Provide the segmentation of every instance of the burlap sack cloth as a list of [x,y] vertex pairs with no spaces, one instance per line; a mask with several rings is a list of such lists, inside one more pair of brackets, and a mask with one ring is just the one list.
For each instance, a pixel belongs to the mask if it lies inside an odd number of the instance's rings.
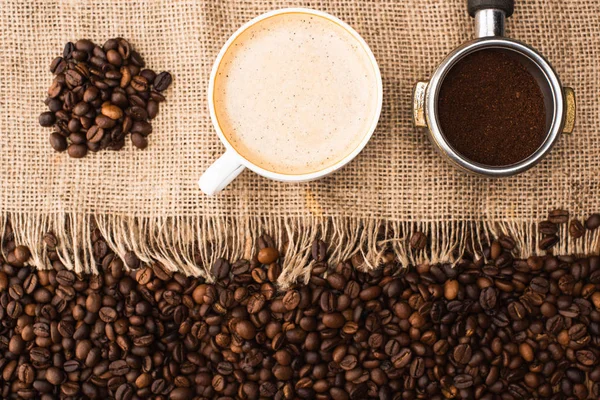
[[[35,249],[33,263],[44,268],[42,234],[51,229],[60,239],[59,255],[68,267],[80,271],[95,271],[89,228],[93,216],[112,247],[121,254],[133,249],[143,261],[158,260],[169,267],[191,273],[203,273],[216,257],[249,258],[259,234],[266,232],[285,245],[285,270],[280,282],[287,283],[308,271],[310,244],[315,237],[326,237],[330,245],[330,258],[336,261],[361,251],[372,266],[384,248],[393,250],[404,263],[452,260],[467,246],[475,247],[497,234],[510,233],[517,241],[519,255],[526,256],[537,251],[537,222],[546,217],[548,210],[562,206],[577,218],[599,209],[600,169],[600,3],[596,0],[519,0],[506,34],[535,46],[555,66],[564,84],[575,88],[578,98],[578,120],[574,136],[563,136],[549,157],[536,168],[515,178],[496,180],[478,178],[456,171],[435,154],[423,131],[414,128],[411,121],[411,90],[415,81],[427,78],[450,50],[473,36],[473,20],[467,16],[465,0],[278,1],[198,0],[176,1],[39,1],[3,0],[0,5],[0,209],[4,223],[10,217],[18,240]],[[206,97],[210,68],[221,46],[240,25],[263,12],[289,6],[311,7],[334,14],[352,25],[369,43],[380,65],[385,89],[383,112],[376,134],[358,158],[340,172],[318,182],[299,184],[274,183],[247,171],[218,197],[208,198],[196,187],[199,176],[224,151],[209,120]],[[52,77],[48,68],[66,42],[87,37],[100,44],[114,36],[126,37],[143,56],[151,69],[171,71],[175,79],[153,127],[149,148],[141,152],[129,144],[120,152],[102,152],[77,161],[52,150],[48,143],[49,129],[38,126],[37,115],[46,109],[43,101]],[[598,235],[589,235],[576,241],[569,239],[563,226],[557,253],[589,253],[598,250]],[[414,229],[428,233],[432,245],[422,252],[411,251],[407,241]],[[383,221],[389,239],[383,241],[377,234]]]

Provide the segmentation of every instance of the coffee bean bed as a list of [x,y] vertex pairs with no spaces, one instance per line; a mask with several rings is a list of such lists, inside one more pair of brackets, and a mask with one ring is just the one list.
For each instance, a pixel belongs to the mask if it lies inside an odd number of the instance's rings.
[[171,272],[159,263],[144,264],[131,252],[121,259],[112,252],[97,230],[92,233],[94,251],[101,274],[82,277],[66,269],[53,250],[59,244],[52,232],[43,237],[52,269],[39,271],[27,266],[31,251],[15,243],[10,228],[2,244],[7,258],[0,260],[0,396],[5,399],[229,399],[584,399],[600,397],[600,257],[548,256],[513,259],[514,241],[506,236],[485,246],[483,257],[467,256],[457,264],[426,264],[404,267],[388,254],[379,269],[364,272],[364,262],[359,254],[336,266],[327,261],[327,245],[321,241],[314,242],[311,278],[282,293],[275,284],[281,272],[278,244],[265,234],[257,242],[257,252],[251,260],[219,260],[211,267],[216,283]]

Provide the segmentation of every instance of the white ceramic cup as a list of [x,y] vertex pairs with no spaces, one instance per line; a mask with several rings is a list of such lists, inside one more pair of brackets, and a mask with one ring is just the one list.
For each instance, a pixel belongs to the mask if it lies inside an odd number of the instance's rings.
[[[286,182],[303,182],[315,180],[326,176],[336,171],[351,161],[359,154],[369,141],[377,125],[382,108],[383,94],[381,75],[376,59],[366,42],[356,31],[343,21],[327,13],[307,8],[286,8],[272,11],[261,15],[246,23],[231,36],[220,51],[214,63],[210,77],[208,91],[208,102],[211,119],[218,135],[226,149],[225,153],[206,170],[199,181],[200,189],[208,195],[213,195],[221,191],[230,183],[246,168],[251,170],[260,175],[270,179]],[[335,164],[322,170],[315,172],[295,175],[278,173],[266,170],[254,164],[241,156],[225,137],[216,117],[214,101],[215,80],[218,68],[226,52],[240,34],[250,27],[267,18],[277,15],[287,13],[303,13],[325,18],[339,25],[349,32],[363,48],[374,67],[377,89],[377,107],[375,117],[369,129],[365,131],[363,139],[357,147]]]

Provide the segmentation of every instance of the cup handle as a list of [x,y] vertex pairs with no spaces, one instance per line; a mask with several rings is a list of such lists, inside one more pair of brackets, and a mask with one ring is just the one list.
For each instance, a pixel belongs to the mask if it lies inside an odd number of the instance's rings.
[[199,187],[205,194],[212,196],[221,191],[239,175],[245,168],[240,162],[239,158],[235,152],[231,150],[227,150],[224,154],[215,161],[204,173],[199,180]]

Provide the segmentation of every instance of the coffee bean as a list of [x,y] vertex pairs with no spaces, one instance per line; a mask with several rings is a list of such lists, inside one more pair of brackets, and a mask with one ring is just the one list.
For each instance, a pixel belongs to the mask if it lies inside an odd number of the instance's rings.
[[93,126],[89,128],[86,134],[86,138],[89,143],[97,143],[101,141],[104,135],[104,130],[98,126],[97,125],[93,125]]
[[63,73],[66,68],[67,65],[65,61],[62,57],[57,57],[51,62],[50,67],[50,72],[54,74],[58,74]]
[[129,94],[128,99],[129,103],[133,106],[141,107],[145,107],[147,104],[146,100],[144,98],[137,94]]
[[227,278],[229,274],[230,270],[230,264],[225,260],[221,258],[214,263],[211,269],[211,272],[215,279],[221,280]]
[[[344,275],[337,273],[330,273],[327,277],[327,281],[332,288],[338,290],[342,290],[346,287],[347,281]],[[360,292],[360,286],[356,285],[348,288],[348,294],[353,296],[353,298],[356,298]]]
[[84,80],[82,73],[75,69],[69,69],[65,74],[65,81],[69,87],[74,88],[83,84]]
[[72,42],[68,42],[67,44],[66,42],[63,52],[63,58],[67,59],[70,58],[71,53],[75,50],[75,46]]
[[490,257],[494,260],[495,260],[500,257],[500,256],[503,252],[503,250],[502,246],[499,241],[495,241],[491,244],[490,249]]
[[521,356],[525,361],[530,362],[534,360],[534,352],[531,346],[527,343],[521,343],[519,346],[519,352]]
[[149,86],[147,79],[142,76],[138,75],[134,76],[133,75],[130,85],[135,91],[140,92],[144,92],[148,90]]
[[139,265],[140,261],[135,252],[130,250],[130,251],[125,252],[123,256],[123,261],[127,267],[133,270],[139,269]]
[[8,343],[8,351],[13,354],[18,356],[19,355],[25,351],[26,344],[24,340],[23,340],[21,336],[16,335],[11,337],[10,341]]
[[115,400],[130,400],[134,397],[134,392],[132,388],[129,384],[124,383],[118,387],[115,393]]
[[264,306],[266,301],[265,297],[262,294],[258,293],[254,293],[249,299],[247,305],[247,310],[249,314],[256,314],[262,310]]
[[101,109],[102,114],[111,119],[116,120],[122,117],[123,115],[123,110],[117,106],[112,104],[104,104]]
[[242,338],[246,340],[248,340],[253,339],[256,333],[256,330],[254,326],[251,322],[246,320],[243,320],[236,323],[236,333]]
[[419,378],[424,375],[425,369],[425,362],[423,358],[419,357],[416,358],[412,360],[410,367],[410,376],[415,379]]
[[115,50],[119,49],[118,48],[118,40],[116,39],[108,39],[104,44],[102,47],[105,52],[112,49]]
[[455,361],[459,364],[466,364],[471,360],[472,354],[472,350],[469,344],[461,344],[457,346],[456,346],[453,353],[453,357]]
[[90,105],[88,103],[84,102],[78,102],[73,108],[73,113],[78,116],[83,116],[88,113],[90,109]]
[[85,39],[81,39],[77,41],[76,40],[74,47],[78,50],[83,52],[90,53],[92,52],[95,46],[93,42],[89,40]]
[[553,236],[548,236],[539,241],[539,248],[542,250],[548,250],[553,247],[559,242],[559,238],[555,235],[551,235]]
[[553,223],[558,224],[566,224],[569,220],[569,212],[566,210],[559,209],[555,209],[555,210],[550,211],[548,219]]
[[153,100],[149,100],[146,106],[146,110],[148,118],[149,119],[155,119],[159,111],[159,107],[158,102],[157,102]]
[[81,145],[85,145],[86,143],[86,136],[83,134],[75,133],[73,133],[69,135],[69,139],[70,139],[72,144]]
[[136,133],[132,133],[131,135],[131,139],[134,146],[140,149],[144,149],[147,148],[148,144],[148,139],[144,136],[142,134]]
[[109,49],[106,53],[106,57],[108,62],[113,65],[118,67],[121,66],[121,65],[123,61],[122,57],[119,53],[119,52],[113,49]]
[[491,287],[487,287],[482,290],[480,294],[479,301],[483,309],[488,311],[492,310],[496,307],[497,297],[497,293],[495,288]]
[[69,121],[67,125],[68,130],[72,133],[77,133],[81,130],[82,126],[82,125],[79,119],[76,119],[74,118],[70,120]]
[[28,386],[32,384],[35,378],[35,371],[31,364],[21,364],[18,369],[17,375],[19,380],[25,384],[27,386]]
[[51,367],[47,369],[46,374],[46,380],[53,385],[58,385],[62,384],[66,377],[63,371],[55,367]]
[[59,99],[53,98],[48,98],[45,102],[48,107],[50,111],[50,112],[55,113],[58,111],[62,110],[63,104]]
[[576,324],[572,326],[571,326],[568,331],[568,336],[571,340],[576,341],[584,337],[587,333],[587,327],[583,324]]
[[[56,98],[62,93],[63,89],[63,84],[55,80],[49,88],[47,93],[49,98],[50,98],[54,101],[52,103],[48,102],[48,106],[52,114],[61,111],[62,103]],[[51,126],[52,124],[48,125],[41,125],[44,126]],[[42,124],[41,118],[39,123]],[[48,116],[44,118],[49,118]],[[47,124],[48,122],[44,122]]]
[[153,82],[156,77],[156,73],[153,71],[149,69],[145,69],[141,71],[140,70],[140,75],[144,77],[149,82]]
[[550,221],[543,221],[539,223],[538,228],[539,232],[544,235],[555,235],[558,231],[558,226],[554,223]]
[[550,333],[556,334],[562,330],[564,325],[564,320],[562,316],[560,315],[556,315],[554,316],[549,318],[546,322],[545,326],[547,331],[552,332]]
[[459,289],[459,285],[458,281],[454,280],[449,280],[445,282],[444,287],[444,297],[448,300],[454,300],[458,295]]
[[44,245],[51,249],[55,249],[58,244],[58,241],[56,237],[52,232],[49,232],[45,234],[44,233],[43,240]]
[[84,157],[87,153],[88,149],[87,146],[80,144],[71,144],[70,146],[69,144],[67,151],[70,157],[75,158],[80,158]]
[[575,239],[577,239],[581,237],[585,234],[585,228],[582,223],[578,220],[576,219],[572,219],[569,225],[569,232],[571,236]]
[[55,122],[56,121],[54,113],[50,112],[45,112],[39,115],[39,124],[44,127],[48,127],[52,126]]
[[133,120],[138,121],[143,121],[148,119],[148,114],[145,108],[138,106],[134,106],[129,109],[129,114]]
[[163,94],[160,93],[156,91],[151,91],[150,94],[150,98],[158,103],[160,103],[166,101],[166,99]]
[[530,286],[533,291],[543,294],[547,293],[549,289],[549,282],[544,278],[540,277],[536,277],[531,280]]
[[221,392],[225,389],[226,383],[225,379],[223,376],[219,375],[214,375],[214,376],[211,383],[212,384],[212,388],[217,392]]
[[130,369],[126,361],[124,360],[117,360],[110,363],[109,368],[110,372],[115,376],[120,376],[124,375],[128,373]]
[[508,313],[510,317],[514,320],[523,320],[526,316],[526,312],[525,308],[521,302],[516,301],[511,303],[508,306]]
[[345,319],[341,313],[329,313],[323,315],[323,323],[326,327],[334,329],[338,329],[343,327],[345,323]]
[[362,290],[359,294],[359,298],[364,301],[368,301],[373,300],[377,298],[381,295],[383,289],[379,286],[372,286],[370,287]]
[[585,227],[589,230],[593,231],[600,227],[600,214],[593,214],[588,217],[588,218],[585,223]]
[[131,52],[131,47],[130,43],[126,40],[122,38],[117,38],[117,49],[122,58],[126,60],[129,59]]
[[421,232],[418,231],[413,233],[410,239],[410,245],[412,249],[417,250],[423,250],[425,247],[427,243],[427,238],[425,234]]
[[321,240],[315,240],[312,245],[311,252],[312,258],[317,262],[323,262],[326,258],[327,254],[327,247],[325,243]]
[[23,288],[20,284],[16,283],[11,285],[10,285],[8,293],[11,298],[15,300],[19,300],[24,296],[25,292]]
[[172,81],[172,77],[170,73],[168,72],[160,72],[156,77],[154,81],[154,89],[160,92],[161,92],[167,89],[170,85]]
[[14,255],[16,260],[20,263],[26,263],[29,259],[31,257],[31,253],[28,247],[22,245],[18,246],[14,249]]
[[152,131],[152,126],[148,123],[144,121],[135,121],[134,123],[133,121],[131,128],[130,127],[130,132],[134,133],[138,133],[145,136],[149,135]]
[[259,262],[263,264],[270,264],[274,262],[278,259],[279,255],[277,249],[270,247],[266,247],[261,249],[258,253],[257,257]]
[[24,280],[23,285],[24,292],[27,294],[33,294],[38,284],[39,280],[36,274],[31,274]]
[[67,286],[71,286],[74,284],[75,280],[75,276],[73,272],[66,270],[60,270],[56,275],[56,280],[60,285]]
[[590,350],[580,350],[576,352],[576,358],[578,362],[585,366],[589,367],[597,364],[598,360],[598,358],[596,354]]
[[467,374],[459,374],[461,375],[457,375],[454,379],[454,385],[459,389],[466,389],[472,386],[473,386],[474,382],[473,378],[471,375]]
[[116,320],[118,316],[117,312],[113,309],[109,307],[102,307],[99,312],[99,316],[101,320],[107,323],[111,323],[115,321]]
[[97,115],[94,121],[97,126],[104,129],[109,129],[113,128],[116,124],[116,120],[111,119],[111,118],[104,115]]
[[[193,397],[193,393],[191,389],[189,388],[183,387],[179,387],[174,389],[173,390],[169,395],[169,399],[172,400],[187,400]],[[248,392],[248,389],[246,389],[246,392]]]
[[49,325],[45,323],[40,322],[35,324],[34,323],[33,330],[34,334],[39,337],[46,338],[50,337],[50,329]]
[[285,308],[290,311],[296,309],[298,306],[300,302],[300,295],[298,291],[292,290],[286,293],[282,300]]
[[276,283],[282,272],[281,266],[280,265],[276,263],[271,263],[273,264],[270,264],[268,269],[267,272],[267,276],[268,280],[274,283]]

